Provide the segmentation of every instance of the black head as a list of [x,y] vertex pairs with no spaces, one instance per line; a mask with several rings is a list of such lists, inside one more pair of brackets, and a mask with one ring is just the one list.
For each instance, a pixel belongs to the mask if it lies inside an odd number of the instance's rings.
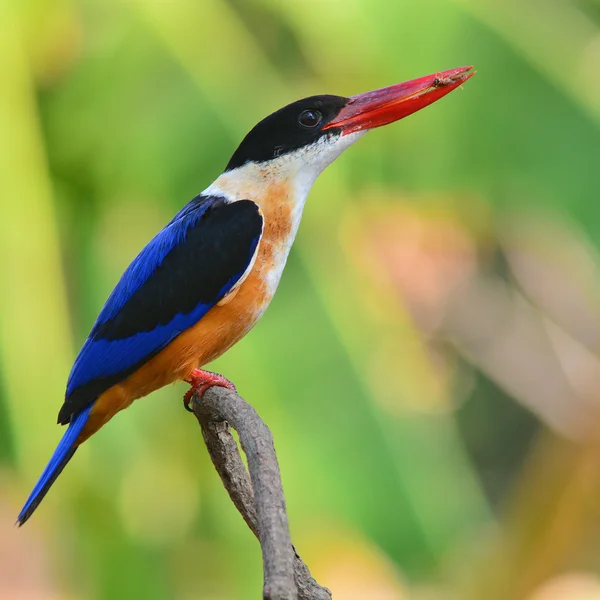
[[340,131],[333,127],[323,130],[324,126],[334,119],[349,102],[349,98],[330,95],[320,95],[303,99],[288,105],[270,115],[261,121],[248,133],[239,146],[228,163],[226,171],[232,170],[250,161],[255,162],[262,162],[267,161],[313,143],[323,136],[337,135]]

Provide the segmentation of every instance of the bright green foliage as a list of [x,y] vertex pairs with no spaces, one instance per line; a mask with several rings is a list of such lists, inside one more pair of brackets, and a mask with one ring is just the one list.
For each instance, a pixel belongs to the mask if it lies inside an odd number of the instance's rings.
[[[262,578],[259,547],[230,503],[208,459],[196,421],[181,408],[181,384],[135,403],[81,449],[30,523],[18,532],[11,524],[62,432],[54,425],[72,360],[119,275],[144,244],[175,212],[219,174],[244,133],[264,115],[302,96],[324,93],[350,95],[449,68],[474,64],[479,73],[460,90],[407,120],[370,134],[326,171],[311,193],[300,232],[275,301],[254,331],[215,364],[257,409],[273,430],[282,469],[294,541],[315,574],[340,599],[551,600],[540,585],[565,571],[584,572],[573,585],[597,586],[600,477],[596,406],[600,374],[600,273],[597,254],[600,235],[600,2],[523,0],[58,0],[54,2],[3,0],[0,11],[0,556],[0,598],[126,600],[257,599]],[[565,600],[596,599],[567,590]]]

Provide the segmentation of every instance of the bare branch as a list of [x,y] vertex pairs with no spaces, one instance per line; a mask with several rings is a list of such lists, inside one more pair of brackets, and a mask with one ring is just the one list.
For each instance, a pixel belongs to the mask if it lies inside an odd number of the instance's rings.
[[[288,522],[278,463],[270,430],[252,407],[233,391],[219,387],[213,387],[206,391],[201,399],[194,397],[191,407],[201,426],[203,436],[213,463],[232,501],[249,527],[261,543],[264,569],[264,582],[263,599],[268,600],[331,600],[331,592],[317,583],[291,544]],[[242,460],[236,443],[230,432],[228,424],[237,430],[242,448],[247,457],[250,476]]]

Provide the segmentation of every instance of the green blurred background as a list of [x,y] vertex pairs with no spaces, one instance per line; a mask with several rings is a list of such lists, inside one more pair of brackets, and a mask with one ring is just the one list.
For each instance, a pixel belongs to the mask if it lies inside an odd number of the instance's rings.
[[160,391],[126,410],[82,448],[29,524],[18,531],[15,517],[62,433],[55,424],[70,366],[106,297],[131,259],[176,211],[218,175],[244,133],[263,116],[299,97],[321,93],[349,95],[450,68],[474,63],[479,73],[460,90],[407,120],[369,135],[331,166],[316,184],[277,296],[261,324],[213,367],[233,380],[272,428],[281,464],[294,542],[317,578],[341,600],[595,600],[600,598],[600,279],[600,1],[593,0],[0,0],[0,598],[9,600],[250,599],[259,597],[262,575],[259,547],[228,499],[208,459],[196,421],[182,409],[183,384]]

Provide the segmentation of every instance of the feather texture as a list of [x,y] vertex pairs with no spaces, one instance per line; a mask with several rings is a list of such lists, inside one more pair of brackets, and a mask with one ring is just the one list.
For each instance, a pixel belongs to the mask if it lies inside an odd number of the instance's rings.
[[58,445],[50,460],[26,502],[17,519],[17,523],[21,526],[28,520],[42,500],[51,486],[74,454],[77,448],[76,442],[88,419],[91,409],[91,405],[77,415],[77,416],[70,424]]
[[108,300],[75,362],[68,382],[65,402],[59,414],[59,423],[65,423],[102,393],[132,373],[167,346],[178,335],[195,324],[232,289],[251,263],[262,233],[263,220],[257,205],[247,199],[231,203],[219,196],[199,196],[186,206],[141,252],[127,269]]

